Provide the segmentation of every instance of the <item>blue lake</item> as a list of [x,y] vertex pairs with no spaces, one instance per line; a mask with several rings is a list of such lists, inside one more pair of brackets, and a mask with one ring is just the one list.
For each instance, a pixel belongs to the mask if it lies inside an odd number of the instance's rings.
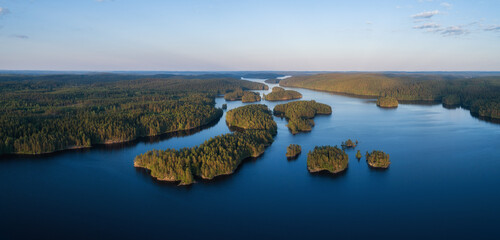
[[[174,184],[155,181],[144,170],[133,168],[134,156],[153,149],[192,147],[200,144],[211,137],[230,132],[223,117],[217,124],[190,135],[141,141],[127,144],[69,151],[37,157],[8,157],[0,160],[0,239],[90,239],[109,238],[132,239],[187,239],[326,238],[359,238],[412,239],[431,238],[500,239],[500,125],[483,121],[471,116],[467,109],[446,109],[439,105],[400,104],[399,108],[390,110],[377,108],[373,99],[361,99],[302,89],[295,89],[302,93],[305,100],[313,100],[333,106],[332,116],[319,116],[314,119],[316,125],[311,132],[292,135],[286,127],[286,119],[275,118],[279,128],[274,142],[261,157],[245,161],[233,175],[219,177],[212,181],[200,181],[190,187],[179,187]],[[348,170],[341,175],[309,174],[306,165],[307,152],[318,145],[338,145],[349,138],[357,139],[359,144],[356,150],[348,150],[350,160]],[[363,153],[376,149],[389,153],[392,163],[389,169],[383,171],[370,169],[363,158],[359,162],[354,156],[358,148]],[[296,160],[286,160],[286,147],[292,143],[301,145],[303,152]],[[242,102],[227,102],[229,109],[241,106]],[[261,101],[272,109],[277,104],[284,103]],[[226,101],[222,98],[216,98],[218,108]]]

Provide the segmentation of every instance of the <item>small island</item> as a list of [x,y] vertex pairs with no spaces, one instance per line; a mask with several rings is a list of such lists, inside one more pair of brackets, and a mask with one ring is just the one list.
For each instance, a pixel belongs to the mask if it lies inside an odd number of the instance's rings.
[[316,146],[313,151],[309,151],[307,158],[307,165],[309,172],[319,172],[325,170],[335,174],[343,171],[347,168],[348,164],[348,156],[345,151],[341,149],[336,146],[332,147],[333,146]]
[[376,104],[380,107],[383,108],[397,108],[398,106],[398,101],[396,98],[392,97],[379,97]]
[[372,153],[366,152],[366,160],[369,166],[373,168],[381,168],[385,169],[389,167],[390,163],[391,163],[389,159],[389,154],[387,154],[381,151],[374,150]]
[[313,100],[311,101],[302,101],[288,102],[290,103],[276,105],[273,111],[275,116],[281,117],[285,117],[288,121],[287,127],[289,128],[292,134],[296,134],[300,132],[304,132],[311,131],[314,124],[313,118],[317,115],[328,115],[332,113],[332,109],[329,105],[318,103]]
[[358,142],[357,139],[354,143],[351,139],[346,140],[348,141],[342,142],[341,146],[343,147],[341,148],[347,148],[347,149],[351,148],[355,148],[357,146]]
[[225,110],[227,109],[227,104],[222,104],[222,109]]
[[287,100],[298,99],[302,98],[302,94],[299,93],[299,92],[292,90],[286,90],[280,87],[273,87],[272,92],[266,95],[264,93],[264,96],[265,100],[270,101],[283,101]]
[[261,101],[261,99],[260,94],[255,92],[245,91],[242,97],[242,102],[244,103],[248,103]]
[[212,179],[217,176],[230,174],[234,172],[243,160],[250,157],[257,157],[264,153],[265,147],[270,145],[274,141],[273,138],[276,133],[276,124],[273,119],[270,110],[264,105],[248,105],[227,111],[229,124],[245,129],[245,130],[218,136],[211,138],[200,145],[190,148],[159,150],[153,150],[137,156],[134,161],[134,167],[149,169],[151,176],[161,181],[165,181],[180,182],[179,185],[188,185],[194,183],[195,176],[205,179]]
[[356,154],[356,159],[357,157],[358,161],[362,158],[362,155],[359,149]]
[[290,144],[287,148],[286,157],[289,159],[293,159],[297,157],[301,152],[301,146],[296,144]]

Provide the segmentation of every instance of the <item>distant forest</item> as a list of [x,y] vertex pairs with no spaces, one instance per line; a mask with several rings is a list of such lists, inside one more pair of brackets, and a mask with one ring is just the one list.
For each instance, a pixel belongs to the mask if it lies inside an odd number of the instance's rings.
[[238,90],[258,90],[266,88],[264,84],[213,75],[187,76],[163,75],[147,76],[114,74],[56,75],[35,76],[31,75],[6,75],[0,75],[0,154],[41,154],[71,148],[88,147],[95,144],[129,141],[141,136],[151,136],[174,131],[191,129],[205,125],[219,119],[222,115],[222,110],[214,107],[215,103],[214,99],[217,95]]
[[460,106],[470,110],[475,115],[496,119],[500,119],[500,76],[470,77],[459,75],[429,74],[416,74],[390,73],[384,74],[380,73],[329,73],[306,76],[301,76],[293,77],[280,81],[280,86],[291,87],[297,87],[310,89],[365,96],[378,97],[393,97],[400,101],[434,101],[441,102],[446,106],[454,107]]

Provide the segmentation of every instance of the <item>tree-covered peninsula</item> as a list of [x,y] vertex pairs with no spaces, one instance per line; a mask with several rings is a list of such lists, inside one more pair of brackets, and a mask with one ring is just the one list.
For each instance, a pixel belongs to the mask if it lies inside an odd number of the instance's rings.
[[288,120],[287,126],[294,135],[300,132],[311,131],[314,124],[313,118],[318,114],[323,115],[328,115],[332,113],[332,110],[330,106],[322,103],[318,103],[314,100],[310,101],[296,101],[283,104],[276,105],[273,111],[275,116],[284,117]]
[[445,105],[460,106],[470,110],[472,114],[487,118],[500,119],[500,76],[493,77],[465,76],[460,75],[430,74],[358,73],[329,73],[309,76],[297,76],[285,79],[280,81],[280,86],[291,87],[297,87],[339,93],[373,97],[385,96],[394,98],[400,101],[422,101],[441,102]]
[[264,96],[265,100],[270,101],[283,101],[287,100],[298,99],[302,98],[302,94],[299,93],[299,92],[292,90],[286,90],[280,87],[273,87],[272,92],[266,95],[265,93]]
[[307,167],[310,172],[317,172],[325,170],[335,174],[343,171],[347,168],[348,164],[348,156],[345,151],[341,149],[336,146],[332,147],[333,146],[316,146],[313,151],[309,151],[307,158]]
[[295,158],[301,153],[301,146],[296,144],[290,144],[287,148],[286,157],[290,159]]
[[370,152],[372,153],[366,152],[366,160],[368,165],[373,168],[388,168],[391,162],[390,163],[389,156],[390,158],[389,154],[387,154],[381,151],[374,150],[374,151]]
[[109,74],[90,74],[88,75],[44,75],[40,76],[24,75],[6,75],[0,76],[0,148],[0,154],[36,154],[52,152],[65,149],[88,147],[94,144],[102,144],[129,141],[141,136],[152,136],[170,132],[191,129],[204,126],[221,118],[222,110],[214,108],[216,95],[239,89],[264,89],[266,85],[232,78],[219,78],[215,76],[186,76],[164,75],[144,76]]
[[[185,148],[178,150],[173,149],[149,151],[136,157],[134,161],[134,166],[150,170],[151,176],[159,180],[166,181],[178,181],[183,185],[194,183],[194,176],[200,177],[204,179],[211,179],[217,176],[230,174],[236,170],[236,169],[243,160],[250,157],[259,157],[264,151],[266,146],[270,145],[273,141],[273,137],[276,133],[276,124],[272,118],[271,111],[264,105],[248,105],[228,111],[227,115],[232,115],[229,120],[235,126],[246,129],[245,130],[218,136],[209,140],[198,146],[191,148]],[[241,115],[247,117],[251,116],[254,122],[248,123],[237,120],[236,116]]]

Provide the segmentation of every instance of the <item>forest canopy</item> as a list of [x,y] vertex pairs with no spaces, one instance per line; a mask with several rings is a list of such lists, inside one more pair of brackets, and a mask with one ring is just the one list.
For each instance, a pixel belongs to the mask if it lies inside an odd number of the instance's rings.
[[245,91],[242,97],[242,102],[244,103],[248,103],[261,101],[261,99],[260,94],[255,92]]
[[347,168],[348,164],[348,156],[345,151],[341,149],[336,146],[332,147],[333,146],[316,146],[313,151],[309,151],[307,158],[307,167],[310,172],[317,172],[325,170],[334,173],[338,173],[343,171]]
[[287,148],[286,157],[289,158],[296,158],[301,152],[301,146],[296,144],[290,144]]
[[277,131],[277,126],[276,122],[272,119],[272,113],[265,104],[253,104],[251,105],[247,105],[230,110],[226,114],[226,121],[229,127],[235,127],[243,129],[267,130],[275,135]]
[[0,136],[0,154],[33,154],[46,153],[71,148],[89,147],[94,144],[101,144],[128,141],[141,136],[151,136],[169,132],[195,128],[209,124],[222,116],[222,111],[214,107],[215,103],[215,96],[239,89],[258,90],[267,87],[263,84],[231,78],[209,78],[214,76],[199,76],[199,80],[191,76],[176,76],[172,75],[144,76],[109,74],[87,75],[58,75],[38,76],[8,75],[0,76]]
[[391,162],[390,163],[389,156],[390,158],[389,154],[387,154],[381,151],[374,150],[374,151],[370,152],[372,153],[366,152],[366,159],[367,163],[370,167],[377,168],[388,168]]

